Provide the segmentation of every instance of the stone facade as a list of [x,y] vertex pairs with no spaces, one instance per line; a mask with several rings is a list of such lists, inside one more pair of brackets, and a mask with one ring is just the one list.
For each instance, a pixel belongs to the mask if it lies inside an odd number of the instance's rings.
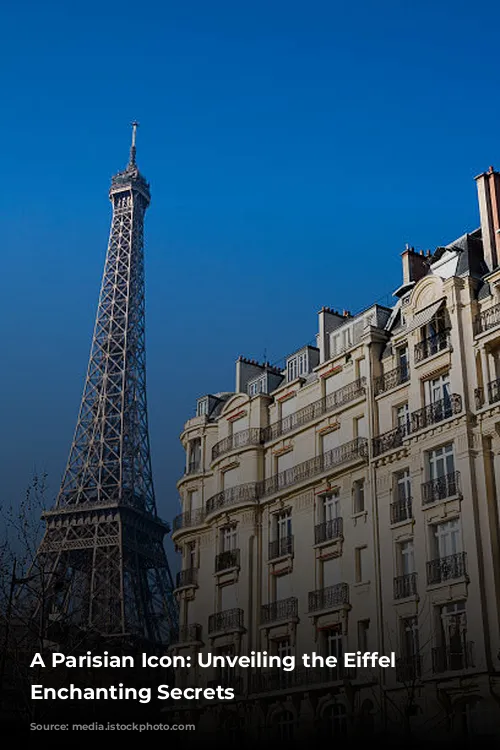
[[179,683],[233,685],[236,699],[224,705],[200,704],[177,712],[184,722],[196,714],[201,726],[259,738],[274,733],[283,738],[303,737],[312,731],[350,736],[392,729],[445,739],[471,733],[494,734],[500,730],[500,378],[500,269],[497,264],[499,175],[491,169],[477,178],[481,227],[431,254],[408,249],[402,254],[403,280],[391,308],[375,305],[354,316],[324,308],[319,313],[317,347],[306,346],[289,357],[283,370],[241,358],[237,362],[235,392],[214,394],[198,400],[196,416],[186,422],[181,438],[186,451],[186,472],[178,484],[182,513],[174,520],[172,537],[183,558],[176,589],[180,605],[181,626],[172,651],[195,657],[197,652],[248,654],[253,650],[279,655],[312,653],[337,656],[358,650],[397,654],[397,669],[248,670],[225,672],[194,669],[179,676]]

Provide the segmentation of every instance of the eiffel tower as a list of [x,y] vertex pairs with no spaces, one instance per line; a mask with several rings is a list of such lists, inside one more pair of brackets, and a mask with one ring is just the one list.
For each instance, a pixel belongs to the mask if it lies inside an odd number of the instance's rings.
[[144,216],[150,202],[150,187],[136,166],[136,137],[137,123],[133,123],[130,157],[126,169],[113,176],[109,196],[114,209],[87,375],[77,424],[67,464],[55,506],[43,514],[46,525],[45,534],[37,552],[36,567],[44,576],[44,596],[38,597],[34,615],[35,620],[64,622],[96,636],[125,637],[158,645],[170,643],[177,626],[177,606],[173,594],[173,583],[163,543],[168,527],[157,515],[151,465],[146,396],[144,259],[143,240]]

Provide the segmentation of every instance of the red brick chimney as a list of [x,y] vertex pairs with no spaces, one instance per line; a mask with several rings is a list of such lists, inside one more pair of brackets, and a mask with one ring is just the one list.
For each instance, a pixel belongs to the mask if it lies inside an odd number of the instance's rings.
[[484,255],[485,261],[490,271],[497,267],[500,256],[500,173],[496,172],[491,165],[488,172],[483,173],[475,178],[477,185],[481,227]]

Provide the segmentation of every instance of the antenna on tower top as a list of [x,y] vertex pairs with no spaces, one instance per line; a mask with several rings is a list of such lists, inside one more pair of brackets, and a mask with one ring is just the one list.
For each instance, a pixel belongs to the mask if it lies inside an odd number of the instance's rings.
[[131,146],[130,153],[129,166],[136,166],[136,133],[139,122],[135,121],[131,123],[132,127],[132,141]]

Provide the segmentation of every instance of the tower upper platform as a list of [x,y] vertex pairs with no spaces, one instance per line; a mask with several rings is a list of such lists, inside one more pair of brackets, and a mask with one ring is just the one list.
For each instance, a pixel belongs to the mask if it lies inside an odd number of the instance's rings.
[[124,171],[119,172],[112,177],[111,185],[109,195],[111,199],[117,194],[129,190],[133,190],[139,192],[146,201],[147,206],[151,200],[149,184],[139,170],[136,163],[136,131],[139,123],[135,122],[132,125],[132,140],[128,165]]

